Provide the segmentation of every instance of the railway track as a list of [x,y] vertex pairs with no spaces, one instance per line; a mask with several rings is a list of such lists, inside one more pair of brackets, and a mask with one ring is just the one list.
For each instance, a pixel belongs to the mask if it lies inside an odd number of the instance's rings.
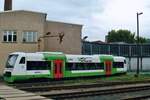
[[[86,79],[85,78],[85,82],[81,82],[81,83],[75,80],[68,80],[50,81],[46,81],[34,82],[36,81],[29,83],[30,82],[25,83],[21,82],[22,83],[8,84],[9,85],[15,87],[15,88],[31,92],[35,93],[38,95],[39,95],[55,99],[60,99],[73,98],[86,97],[84,96],[108,95],[120,93],[126,93],[130,92],[146,90],[150,90],[150,80],[140,81],[135,81],[125,82],[117,81],[119,82],[114,81],[108,82],[99,80],[93,81],[88,83]],[[140,97],[135,97],[131,98],[126,98],[122,100],[141,100]],[[134,87],[134,86],[135,85],[142,84],[148,84],[144,86],[140,86]],[[128,85],[133,85],[133,86],[133,87],[122,87]],[[121,86],[120,88],[113,88],[114,87],[119,87],[117,86]],[[142,99],[143,100],[144,96],[143,95]],[[113,87],[111,88],[108,87]]]
[[120,100],[146,100],[150,99],[150,95],[142,95],[144,96],[139,96],[126,98]]
[[[54,86],[56,87],[70,85],[79,85],[83,87],[86,85],[93,84],[94,84],[100,87],[105,86],[109,86],[122,85],[135,84],[146,83],[150,83],[150,80],[142,81],[135,81],[125,82],[117,81],[119,82],[115,81],[114,82],[112,81],[113,82],[98,81],[93,82],[89,83],[87,82],[83,82],[79,83],[81,82],[76,82],[76,80],[73,80],[69,81],[51,81],[43,82],[25,83],[10,84],[7,85],[12,86],[13,86],[13,87],[21,89],[25,89],[30,88],[28,89],[32,88],[33,89],[35,87],[40,87],[38,88],[43,87],[48,87],[46,86],[51,87],[49,86],[54,87]],[[85,85],[82,85],[83,84]]]
[[38,93],[38,94],[43,96],[48,97],[55,99],[60,99],[71,98],[75,98],[88,96],[101,95],[115,94],[120,93],[130,92],[139,91],[146,90],[150,89],[150,86],[140,86],[138,87],[129,87],[119,88],[103,89],[97,88],[81,89],[77,89],[66,92],[60,93],[53,93],[55,94],[48,92]]
[[5,99],[0,97],[0,100],[5,100]]
[[74,89],[78,89],[85,88],[83,89],[87,88],[91,88],[104,87],[109,86],[113,87],[111,86],[124,85],[129,85],[127,84],[118,84],[116,83],[112,84],[114,83],[109,84],[99,83],[94,83],[90,84],[77,84],[63,85],[65,84],[59,85],[47,85],[43,86],[42,85],[40,86],[23,87],[17,87],[17,88],[22,90],[34,92],[34,91],[39,92],[37,91],[42,91],[57,90],[63,90]]
[[78,85],[62,86],[52,86],[54,87],[50,86],[51,87],[47,86],[35,87],[31,88],[27,87],[22,88],[22,90],[23,90],[35,93],[39,95],[55,99],[60,99],[71,98],[75,98],[87,96],[102,95],[114,94],[119,93],[131,92],[138,91],[146,90],[150,90],[150,84],[148,83],[146,84],[138,84],[134,85],[136,84],[128,85],[118,85],[111,87],[113,86],[109,86],[101,87],[97,84],[83,85]]

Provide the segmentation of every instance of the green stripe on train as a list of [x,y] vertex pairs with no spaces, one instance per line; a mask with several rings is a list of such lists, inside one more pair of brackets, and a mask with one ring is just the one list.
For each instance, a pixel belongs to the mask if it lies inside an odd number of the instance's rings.
[[51,78],[53,77],[49,74],[37,74],[39,75],[35,74],[37,75],[13,75],[10,77],[4,77],[4,81],[5,80],[8,82],[14,82],[16,80],[26,80],[36,78]]
[[43,54],[44,56],[44,60],[51,60],[49,61],[54,60],[61,60],[66,61],[66,56],[63,54],[56,54],[58,55],[54,54],[45,53]]
[[113,63],[114,59],[112,55],[102,55],[98,58],[100,58],[100,62],[108,61],[112,61]]
[[82,73],[84,72],[78,73],[73,73],[70,71],[65,71],[64,76],[65,77],[78,77],[82,76],[80,77],[85,76],[92,76],[105,75],[105,73],[103,72],[92,72],[88,73],[90,72],[86,72]]

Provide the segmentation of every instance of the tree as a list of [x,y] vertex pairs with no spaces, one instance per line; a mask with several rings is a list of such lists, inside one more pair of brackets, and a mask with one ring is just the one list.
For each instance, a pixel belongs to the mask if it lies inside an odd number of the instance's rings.
[[[121,29],[119,30],[115,31],[117,30],[112,30],[109,32],[108,33],[107,38],[107,42],[119,42],[132,43],[136,43],[137,41],[137,37],[135,37],[135,33],[132,33],[132,32],[128,30],[123,30]],[[146,41],[146,39],[142,37],[139,37],[139,42],[141,43],[145,43]]]
[[[147,39],[143,37],[139,37],[139,43],[147,43]],[[136,42],[137,44],[137,36],[135,40]]]
[[130,32],[129,30],[123,30],[121,29],[117,31],[113,30],[109,32],[108,31],[107,42],[121,42],[130,43],[134,43],[135,41],[134,37],[135,39],[135,34]]
[[150,38],[146,39],[146,43],[150,43],[150,39],[148,39]]

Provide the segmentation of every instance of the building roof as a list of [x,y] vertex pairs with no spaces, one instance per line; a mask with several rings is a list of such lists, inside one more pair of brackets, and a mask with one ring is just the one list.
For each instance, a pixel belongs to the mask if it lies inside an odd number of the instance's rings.
[[82,27],[84,25],[73,23],[67,22],[57,21],[51,20],[47,20],[47,22],[52,22],[57,23],[68,24],[72,25],[81,26]]
[[[23,12],[30,13],[43,14],[47,15],[47,13],[39,12],[35,11],[21,10],[7,10],[9,11],[4,11],[0,12],[0,14],[6,13],[10,13]],[[71,23],[58,21],[51,20],[47,20],[47,22],[55,22],[57,23],[68,24],[72,25],[83,26],[80,24]]]
[[105,44],[107,43],[100,40],[96,40],[98,41],[92,41],[92,43],[104,44]]
[[22,10],[7,10],[9,11],[4,11],[0,12],[1,13],[9,13],[22,12],[33,13],[42,14],[46,14],[46,13],[34,11]]

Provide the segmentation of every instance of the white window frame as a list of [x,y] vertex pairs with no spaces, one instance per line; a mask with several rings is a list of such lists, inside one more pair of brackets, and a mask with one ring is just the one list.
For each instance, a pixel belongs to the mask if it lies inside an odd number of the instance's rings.
[[[3,36],[2,39],[3,37],[3,42],[13,42],[17,42],[17,32],[12,30],[7,30],[3,31]],[[9,41],[9,35],[11,35],[11,41]],[[4,36],[6,35],[6,41],[4,40]],[[16,36],[16,40],[14,41],[14,38],[12,37]]]
[[[24,30],[23,35],[22,41],[26,43],[26,42],[29,43],[27,42],[31,43],[34,42],[32,43],[37,42],[37,38],[38,32],[34,31],[25,31]],[[25,40],[24,41],[24,39],[25,39]]]

